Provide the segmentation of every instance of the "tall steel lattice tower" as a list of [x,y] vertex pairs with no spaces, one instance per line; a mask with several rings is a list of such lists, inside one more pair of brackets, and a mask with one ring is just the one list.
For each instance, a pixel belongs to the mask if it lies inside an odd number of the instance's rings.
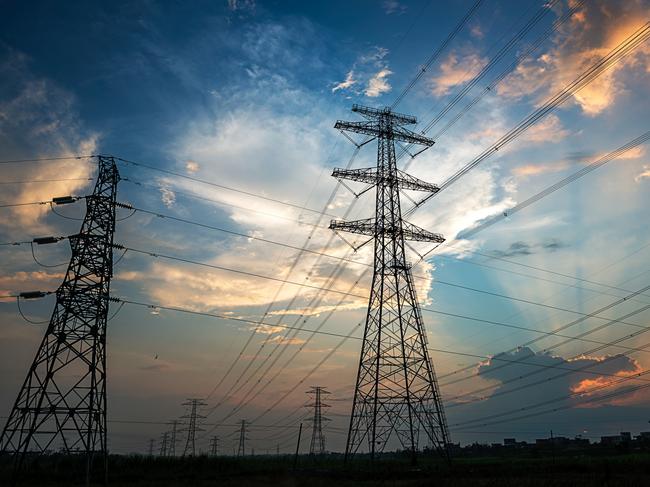
[[188,433],[185,448],[182,456],[195,456],[196,452],[195,441],[196,431],[205,431],[197,425],[197,421],[206,417],[199,414],[198,411],[199,407],[208,405],[200,399],[196,398],[189,398],[183,405],[189,407],[189,414],[181,417],[189,420],[187,431]]
[[247,437],[246,424],[246,420],[242,420],[241,423],[240,431],[239,444],[237,453],[237,457],[241,457],[245,456],[246,452],[246,447],[245,449]]
[[16,400],[0,440],[2,451],[14,453],[19,469],[27,452],[43,453],[58,451],[66,453],[81,453],[87,456],[87,480],[95,456],[102,456],[106,470],[107,443],[106,432],[106,330],[110,285],[113,264],[112,247],[115,228],[116,195],[119,173],[113,157],[98,156],[99,169],[93,194],[86,197],[86,214],[79,233],[69,237],[72,254],[63,282],[56,292],[56,304],[44,337]]
[[211,456],[216,456],[218,455],[219,437],[220,436],[213,436],[211,439],[210,448],[210,452]]
[[325,438],[323,434],[322,425],[322,421],[326,421],[330,420],[322,415],[322,408],[326,408],[330,406],[322,402],[322,396],[325,395],[330,394],[325,388],[318,386],[313,386],[307,393],[313,396],[314,402],[306,406],[314,408],[314,414],[312,420],[312,433],[309,452],[311,456],[315,454],[321,455],[325,453]]
[[372,184],[376,187],[376,218],[353,221],[331,221],[330,228],[336,231],[344,231],[371,236],[374,240],[374,271],[346,448],[346,461],[366,444],[371,457],[386,450],[392,438],[396,437],[402,449],[410,451],[414,462],[422,440],[448,457],[449,437],[443,407],[433,366],[428,353],[428,345],[411,271],[411,265],[406,261],[405,240],[442,243],[445,239],[441,235],[429,232],[403,220],[400,205],[400,189],[437,193],[438,186],[419,180],[396,168],[395,141],[431,146],[433,141],[411,131],[403,126],[416,123],[415,117],[394,113],[389,108],[377,109],[354,105],[352,111],[361,115],[366,120],[355,122],[337,121],[334,128],[372,136],[378,140],[377,168],[334,169],[333,177]]
[[168,449],[168,456],[173,457],[177,456],[176,455],[177,433],[177,427],[180,421],[176,420],[172,420],[170,424],[172,426],[171,435],[170,441]]
[[164,432],[162,436],[160,448],[159,452],[159,456],[163,457],[167,456],[168,448],[169,432]]

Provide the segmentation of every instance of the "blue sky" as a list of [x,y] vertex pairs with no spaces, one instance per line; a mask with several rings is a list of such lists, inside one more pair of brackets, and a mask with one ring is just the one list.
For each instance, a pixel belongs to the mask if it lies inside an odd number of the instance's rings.
[[[141,162],[341,217],[355,198],[339,187],[328,207],[324,206],[337,185],[330,170],[347,164],[355,148],[332,127],[337,119],[355,120],[351,104],[391,105],[474,2],[271,2],[230,0],[219,2],[114,2],[104,5],[87,2],[4,2],[0,27],[0,160],[103,153]],[[467,240],[455,238],[481,220],[495,216],[648,130],[650,46],[647,42],[508,145],[417,211],[410,219],[419,226],[444,234],[451,243],[414,268],[423,308],[551,332],[648,284],[650,165],[647,146],[633,151]],[[264,333],[258,333],[233,372],[206,402],[221,405],[205,419],[226,439],[238,420],[255,418],[287,391],[292,391],[251,430],[259,452],[293,440],[264,427],[300,409],[308,385],[323,385],[333,390],[329,448],[341,450],[360,343],[349,339],[303,384],[298,382],[338,344],[337,338],[302,333],[282,342],[283,332],[271,324],[297,324],[345,334],[363,319],[365,300],[295,286],[128,253],[116,268],[112,294],[140,301],[259,320],[272,302]],[[568,435],[647,430],[648,393],[643,391],[588,405],[583,400],[643,381],[630,381],[590,394],[590,388],[649,367],[643,334],[590,354],[596,343],[548,337],[529,346],[537,362],[555,367],[576,368],[624,353],[598,367],[504,395],[496,394],[520,384],[504,383],[521,365],[486,372],[499,361],[489,361],[448,377],[443,376],[539,337],[536,333],[424,311],[431,348],[480,356],[432,352],[455,442],[497,441],[505,435],[531,439],[550,430]],[[109,414],[112,419],[164,421],[180,416],[185,397],[208,395],[238,354],[252,330],[246,324],[125,306],[109,325]],[[411,161],[409,173],[437,184],[465,165],[648,20],[648,1],[598,1],[582,7],[437,140],[434,147]],[[325,228],[331,217],[121,163],[120,201],[253,236],[341,256],[349,255],[349,247]],[[137,213],[119,224],[115,240],[128,246],[324,287],[338,261],[281,247]],[[485,1],[399,104],[399,111],[416,115],[424,128],[542,6],[542,2]],[[8,412],[45,328],[22,322],[12,301],[0,303],[0,407]],[[57,288],[63,268],[43,268],[34,263],[28,247],[2,247],[0,293]],[[72,233],[79,224],[38,207],[0,208],[1,242]],[[432,136],[576,2],[558,1],[433,130]],[[223,397],[258,349],[262,359],[276,346],[284,353],[262,381],[274,376],[287,359],[299,351],[267,388],[231,417],[224,419],[261,375],[243,376],[246,387],[231,397]],[[54,163],[3,165],[1,181],[92,177],[94,168],[89,162],[73,160]],[[462,426],[462,422],[579,391],[583,394],[561,402],[573,406],[564,412],[490,426]],[[88,194],[92,181],[0,185],[1,203],[43,200],[65,194]],[[117,451],[141,451],[165,426],[111,424],[111,446]],[[648,292],[562,332],[574,337],[634,311],[650,300]],[[648,325],[649,312],[644,311],[585,337],[605,344]],[[368,267],[350,263],[339,275],[332,288],[347,292]],[[39,259],[50,265],[66,261],[70,252],[63,242],[37,251]],[[370,217],[374,201],[369,193],[356,202],[347,219]],[[373,166],[376,146],[370,143],[354,158],[353,167]],[[47,320],[53,301],[29,302],[29,316]],[[365,274],[353,293],[366,296],[369,275]],[[528,382],[561,374],[563,370],[548,368]],[[350,257],[368,264],[371,249],[365,248]],[[61,209],[66,216],[81,216],[79,205]],[[430,247],[413,245],[422,254]]]

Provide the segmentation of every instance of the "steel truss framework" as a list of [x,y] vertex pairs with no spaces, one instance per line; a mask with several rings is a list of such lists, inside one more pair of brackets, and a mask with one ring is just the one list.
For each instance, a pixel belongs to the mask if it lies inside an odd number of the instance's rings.
[[196,456],[196,447],[195,440],[197,431],[205,431],[198,425],[198,421],[206,418],[198,412],[200,408],[208,405],[199,398],[191,398],[182,404],[189,408],[189,414],[181,417],[188,420],[187,435],[183,456]]
[[323,416],[322,412],[323,408],[327,408],[331,406],[322,401],[322,396],[331,394],[324,387],[316,386],[312,386],[307,394],[313,395],[313,402],[306,406],[314,409],[314,414],[311,420],[312,424],[312,433],[309,451],[310,455],[323,455],[326,451],[326,445],[322,427],[323,421],[329,421],[329,418]]
[[374,272],[368,308],[346,448],[346,461],[366,444],[372,458],[386,449],[395,434],[402,449],[410,451],[414,462],[423,441],[448,457],[449,435],[434,369],[428,353],[428,345],[410,267],[405,255],[405,240],[411,240],[441,243],[445,240],[441,235],[429,232],[402,220],[400,204],[400,190],[405,189],[435,193],[439,188],[396,169],[395,141],[431,146],[433,141],[402,127],[416,122],[414,117],[394,113],[389,108],[377,109],[354,105],[352,110],[365,118],[363,122],[337,121],[335,128],[371,136],[378,140],[377,168],[350,170],[335,169],[333,175],[338,178],[370,183],[376,186],[376,206],[374,218],[355,221],[331,221],[330,229],[372,236],[374,241]]
[[44,337],[19,393],[4,429],[0,441],[1,451],[14,453],[17,469],[21,466],[27,453],[43,453],[56,452],[86,454],[86,476],[89,477],[94,457],[100,456],[106,469],[107,442],[106,433],[106,329],[113,261],[112,248],[115,225],[116,195],[119,173],[113,157],[98,156],[99,169],[93,194],[86,197],[86,213],[79,233],[69,237],[72,254],[63,282],[56,292],[56,304]]

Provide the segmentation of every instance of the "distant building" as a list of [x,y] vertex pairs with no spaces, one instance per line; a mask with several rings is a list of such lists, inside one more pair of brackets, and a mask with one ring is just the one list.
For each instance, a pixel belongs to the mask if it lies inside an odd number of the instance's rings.
[[611,435],[609,436],[601,436],[601,442],[600,440],[601,445],[606,446],[613,446],[620,445],[623,441],[623,439],[621,435]]

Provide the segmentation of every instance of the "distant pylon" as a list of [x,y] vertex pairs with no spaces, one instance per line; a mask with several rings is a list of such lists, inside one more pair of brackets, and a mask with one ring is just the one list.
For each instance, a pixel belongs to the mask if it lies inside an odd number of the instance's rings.
[[154,439],[150,439],[149,441],[148,452],[148,456],[153,456],[154,444]]
[[170,423],[172,427],[171,434],[170,442],[168,448],[168,456],[172,457],[176,456],[177,433],[177,427],[180,421],[176,420],[172,420]]
[[306,406],[314,409],[312,421],[312,433],[309,452],[311,456],[315,454],[321,455],[325,453],[325,438],[323,434],[322,425],[322,421],[326,421],[330,420],[322,415],[322,408],[330,407],[329,405],[322,402],[322,395],[330,394],[325,388],[318,386],[312,386],[307,394],[313,395],[313,402]]
[[218,455],[219,437],[214,435],[211,439],[210,448],[211,454],[212,456],[216,456]]
[[[98,156],[98,173],[92,195],[86,197],[86,212],[79,233],[68,237],[72,253],[64,279],[56,292],[56,304],[45,334],[3,430],[0,440],[0,450],[15,454],[15,466],[18,470],[28,452],[42,453],[56,451],[85,454],[86,458],[86,481],[89,482],[93,458],[98,455],[103,459],[104,477],[107,471],[106,402],[106,329],[113,262],[112,247],[115,228],[116,194],[119,175],[114,158]],[[58,204],[75,201],[73,197],[58,198]]]
[[186,431],[188,432],[185,448],[182,456],[193,456],[196,454],[195,437],[197,431],[202,431],[204,430],[197,426],[197,420],[204,418],[204,416],[198,414],[198,408],[206,405],[207,404],[200,399],[196,398],[189,398],[183,405],[189,407],[190,413],[182,417],[183,418],[189,419],[188,427]]
[[237,453],[237,457],[246,456],[246,439],[247,441],[246,432],[246,420],[242,420],[241,423],[239,440],[239,444]]
[[169,433],[170,432],[164,432],[162,436],[159,454],[162,458],[163,457],[167,456],[168,447]]
[[415,117],[394,113],[389,108],[377,109],[353,105],[352,111],[361,115],[366,120],[358,122],[337,121],[334,128],[371,136],[379,140],[376,168],[334,170],[333,177],[372,184],[376,187],[375,217],[356,221],[332,221],[329,227],[335,231],[344,231],[370,236],[374,242],[374,272],[367,313],[346,449],[346,459],[355,454],[363,444],[367,445],[371,458],[388,447],[391,437],[395,435],[402,449],[410,451],[414,462],[422,439],[446,456],[449,439],[445,417],[433,366],[429,356],[427,340],[411,272],[411,265],[406,261],[405,240],[441,243],[445,240],[441,235],[429,232],[403,220],[400,205],[400,189],[436,193],[439,188],[407,174],[396,168],[395,141],[431,146],[433,141],[407,129],[403,125],[416,124]]

